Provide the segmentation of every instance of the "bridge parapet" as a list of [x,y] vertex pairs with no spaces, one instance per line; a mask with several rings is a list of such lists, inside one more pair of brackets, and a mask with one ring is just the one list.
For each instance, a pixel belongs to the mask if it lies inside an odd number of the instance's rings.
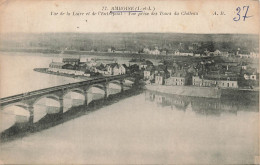
[[89,89],[93,87],[95,87],[103,90],[105,94],[104,93],[104,98],[107,98],[109,94],[108,87],[109,89],[109,83],[113,83],[117,84],[121,86],[121,93],[123,90],[124,80],[129,78],[129,75],[116,75],[118,76],[113,76],[100,78],[91,80],[84,81],[62,85],[46,88],[29,92],[3,98],[0,98],[0,109],[2,110],[10,106],[17,106],[29,111],[30,116],[29,117],[29,123],[33,123],[34,117],[34,107],[36,103],[40,100],[44,98],[47,98],[55,100],[59,102],[60,106],[60,111],[59,113],[63,114],[63,109],[64,103],[63,105],[64,97],[65,95],[70,92],[75,92],[84,95],[85,101],[84,105],[85,104],[87,107],[88,103],[88,97]]
[[33,107],[36,102],[43,98],[49,98],[58,101],[62,100],[65,94],[69,92],[73,91],[84,94],[87,98],[86,94],[91,87],[96,87],[102,89],[105,93],[105,97],[107,97],[107,93],[108,86],[107,86],[110,82],[114,83],[117,82],[121,84],[122,86],[124,79],[131,77],[132,76],[126,75],[118,75],[116,76],[104,77],[96,79],[89,80],[73,83],[46,88],[25,93],[7,97],[3,98],[0,98],[0,106],[1,110],[8,106],[13,105],[17,106],[19,103],[19,105],[23,104],[22,108],[28,109],[28,107]]

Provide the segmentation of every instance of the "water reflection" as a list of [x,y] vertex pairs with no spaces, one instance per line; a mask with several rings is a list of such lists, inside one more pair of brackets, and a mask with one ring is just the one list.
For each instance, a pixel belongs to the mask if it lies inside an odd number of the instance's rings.
[[[53,114],[48,114],[39,121],[33,125],[33,135],[5,143],[1,147],[0,154],[3,155],[3,160],[8,163],[29,163],[34,161],[44,163],[54,163],[60,161],[60,157],[69,159],[62,159],[60,163],[97,163],[101,164],[106,163],[122,163],[120,158],[129,158],[128,164],[133,164],[137,162],[148,164],[170,163],[181,164],[247,164],[252,163],[257,152],[258,126],[258,114],[253,108],[245,109],[236,105],[239,101],[233,100],[227,101],[219,99],[192,98],[188,97],[167,95],[147,91],[138,95],[133,95],[138,90],[134,90],[132,95],[117,95],[108,102],[101,99],[98,101],[92,101],[87,108],[84,106],[73,107],[62,115],[61,119]],[[18,130],[14,128],[5,134],[6,136]],[[104,161],[97,159],[105,155]],[[49,159],[42,160],[42,154]],[[30,155],[35,155],[33,161]],[[18,159],[11,159],[10,155]],[[251,107],[256,107],[252,102]],[[28,147],[27,143],[33,144]],[[40,131],[47,128],[49,130]],[[35,151],[35,147],[40,149]],[[62,152],[65,150],[69,152]]]
[[171,107],[171,109],[174,109],[184,111],[193,111],[197,113],[197,114],[208,115],[219,115],[222,113],[228,113],[237,114],[238,111],[251,111],[258,112],[258,98],[248,98],[247,100],[243,99],[231,99],[223,98],[215,99],[211,98],[193,97],[174,95],[163,93],[151,91],[146,91],[145,94],[145,99],[148,101],[154,102],[158,105],[164,107]]

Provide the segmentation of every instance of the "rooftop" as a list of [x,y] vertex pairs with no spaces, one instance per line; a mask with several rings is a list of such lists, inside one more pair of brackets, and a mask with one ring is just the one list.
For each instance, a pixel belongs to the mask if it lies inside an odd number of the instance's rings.
[[55,66],[64,66],[65,64],[66,63],[56,62],[51,62],[50,65]]
[[117,63],[110,63],[106,65],[109,66],[113,68],[117,66],[118,68],[119,64]]
[[204,79],[215,80],[227,80],[228,79],[232,81],[236,81],[237,79],[237,77],[236,76],[228,75],[228,76],[224,74],[212,74],[210,75],[206,75],[205,74]]

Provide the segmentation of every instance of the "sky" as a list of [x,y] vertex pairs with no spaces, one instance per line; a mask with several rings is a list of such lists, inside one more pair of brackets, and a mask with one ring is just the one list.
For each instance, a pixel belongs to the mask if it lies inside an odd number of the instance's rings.
[[[0,33],[5,33],[22,32],[29,33],[60,32],[148,32],[156,32],[195,33],[248,33],[259,34],[259,2],[250,0],[226,0],[208,1],[200,0],[168,1],[170,0],[148,1],[139,1],[135,0],[123,1],[113,1],[97,0],[99,1],[81,0],[71,1],[65,0],[61,1],[49,0],[41,0],[37,1],[31,0],[7,0],[1,3],[0,8]],[[123,15],[110,16],[98,15],[93,16],[92,12],[102,12],[102,8],[104,13],[110,12],[112,8],[117,6],[124,7],[130,7],[143,12],[132,12],[130,17],[128,12],[124,12]],[[156,15],[151,15],[151,10],[145,10],[145,8],[155,9]],[[181,15],[186,12],[198,13],[198,15]],[[160,12],[167,13],[171,13],[171,15],[160,15]],[[249,17],[244,20],[246,10]],[[80,16],[72,13],[84,13]],[[173,15],[176,11],[180,15]],[[240,7],[240,12],[238,13],[238,7]],[[57,12],[59,15],[52,15]],[[221,15],[222,11],[226,15]],[[69,17],[66,13],[70,13]],[[219,15],[214,15],[215,12]],[[62,15],[59,13],[65,13]],[[240,20],[238,14],[240,14]],[[144,14],[149,13],[149,15]]]

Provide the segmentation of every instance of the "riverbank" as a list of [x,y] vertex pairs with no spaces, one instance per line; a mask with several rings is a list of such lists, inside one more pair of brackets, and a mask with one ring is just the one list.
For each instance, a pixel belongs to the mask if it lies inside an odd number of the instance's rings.
[[134,53],[104,52],[84,51],[70,50],[66,50],[64,51],[52,49],[36,48],[7,48],[3,49],[3,47],[0,51],[9,53],[13,52],[18,53],[40,53],[48,55],[48,54],[67,55],[80,55],[93,56],[97,56],[116,57],[136,58],[140,59],[163,60],[180,60],[184,61],[188,60],[195,61],[199,61],[202,59],[214,59],[214,61],[218,61],[235,62],[239,63],[242,62],[246,62],[251,63],[258,64],[258,60],[256,60],[252,58],[239,58],[220,56],[215,56],[211,57],[207,56],[184,56],[164,55],[154,55],[142,53]]
[[186,86],[169,86],[153,84],[151,85],[145,85],[145,87],[146,89],[160,92],[165,93],[180,95],[185,96],[198,97],[215,98],[220,98],[221,96],[221,90],[217,88],[205,87]]
[[34,68],[34,71],[42,73],[50,74],[60,76],[73,78],[85,80],[90,80],[94,78],[98,78],[105,77],[101,75],[92,77],[88,77],[80,75],[75,75],[63,73],[54,72],[48,71],[48,68]]
[[197,57],[193,56],[178,56],[168,55],[164,55],[158,54],[160,55],[155,55],[143,53],[129,53],[101,52],[85,51],[67,50],[63,51],[59,50],[47,49],[35,49],[15,48],[10,48],[8,49],[0,49],[1,52],[6,52],[10,53],[13,52],[36,53],[49,54],[53,54],[62,55],[60,54],[67,55],[73,55],[100,56],[104,56],[113,58],[114,57],[121,57],[143,59],[162,60],[162,59],[167,60],[167,59],[182,60],[194,60],[212,58],[217,58],[219,59],[221,57],[209,57],[201,56]]
[[232,89],[228,88],[222,88],[222,89],[214,87],[207,87],[187,86],[169,86],[153,84],[148,84],[150,85],[145,85],[145,89],[146,89],[163,93],[178,95],[183,96],[199,97],[210,98],[221,98],[234,99],[248,99],[258,101],[259,97],[259,89],[254,89],[236,88]]

